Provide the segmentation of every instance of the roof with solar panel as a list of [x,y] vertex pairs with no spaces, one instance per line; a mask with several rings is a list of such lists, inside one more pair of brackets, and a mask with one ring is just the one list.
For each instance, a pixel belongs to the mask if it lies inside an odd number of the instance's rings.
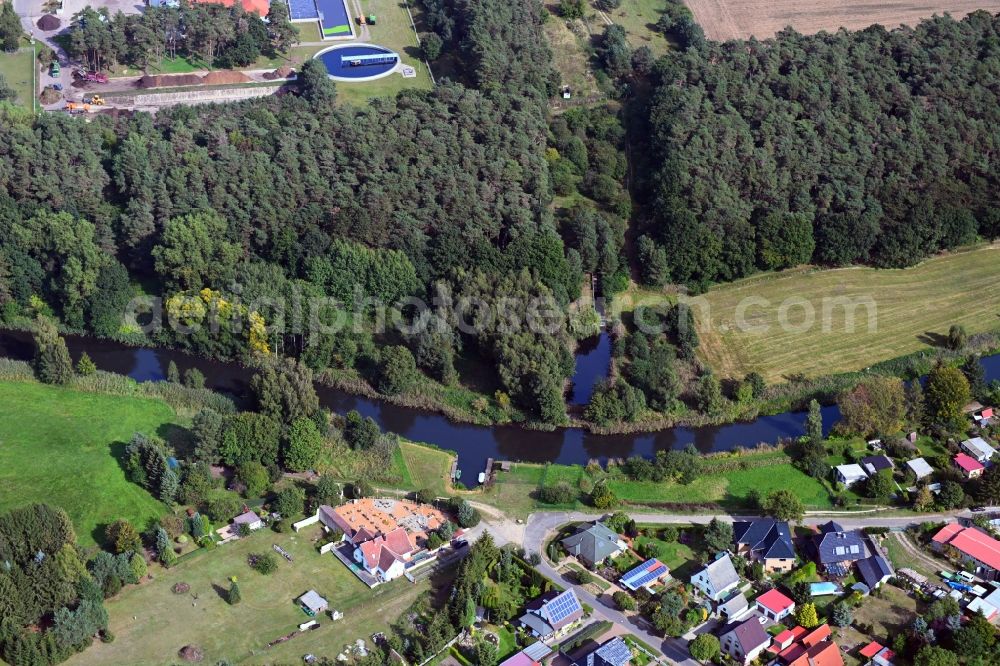
[[582,617],[584,613],[583,609],[574,591],[570,589],[555,597],[541,608],[539,613],[556,631]]
[[665,577],[669,576],[669,568],[657,559],[653,558],[644,562],[623,575],[620,580],[623,586],[630,590],[635,591],[641,588],[650,586]]

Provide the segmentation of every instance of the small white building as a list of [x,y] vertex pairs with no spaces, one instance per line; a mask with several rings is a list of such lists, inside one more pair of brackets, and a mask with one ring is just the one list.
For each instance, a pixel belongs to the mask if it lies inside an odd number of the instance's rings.
[[237,526],[246,525],[252,531],[265,527],[263,521],[257,513],[249,510],[237,516],[233,520],[233,525]]
[[933,474],[933,469],[922,456],[914,459],[910,460],[905,463],[908,469],[913,472],[917,481]]
[[859,464],[846,464],[835,467],[836,480],[848,487],[852,486],[856,483],[866,480],[868,476],[864,469]]

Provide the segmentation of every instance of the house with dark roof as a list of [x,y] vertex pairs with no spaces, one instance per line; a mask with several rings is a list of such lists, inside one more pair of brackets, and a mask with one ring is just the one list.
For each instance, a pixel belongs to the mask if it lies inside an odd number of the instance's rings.
[[891,459],[884,455],[864,456],[859,463],[870,477],[885,470],[894,470],[894,464]]
[[519,622],[535,636],[543,640],[560,633],[583,617],[584,611],[573,589],[571,588],[564,592],[543,597],[540,603],[532,603],[528,605],[527,612],[519,618]]
[[627,547],[617,534],[599,521],[582,524],[576,533],[561,540],[561,544],[567,553],[575,557],[588,567],[593,567],[623,552]]
[[876,553],[867,558],[857,561],[855,565],[857,573],[865,585],[872,591],[883,584],[893,577],[894,572],[889,562],[880,554]]
[[670,578],[669,568],[657,559],[653,558],[646,561],[627,572],[619,579],[622,586],[634,592],[641,588],[645,588],[652,593],[654,587],[661,582]]
[[632,659],[631,649],[629,647],[621,637],[616,637],[603,644],[595,650],[587,655],[585,659],[579,666],[629,666]]
[[756,659],[767,647],[771,641],[771,636],[765,631],[756,615],[747,619],[726,625],[720,632],[719,637],[722,652],[738,663],[748,664]]
[[727,553],[720,556],[693,575],[690,580],[691,584],[698,589],[707,597],[713,601],[717,602],[729,596],[739,586],[739,577],[733,565],[730,555]]
[[845,575],[854,563],[870,556],[863,534],[858,530],[845,531],[838,523],[831,521],[819,527],[819,533],[814,535],[810,543],[814,559],[831,575],[840,576]]
[[788,523],[769,518],[763,518],[750,521],[738,521],[733,524],[735,554],[740,555],[751,561],[762,561],[765,571],[771,573],[781,573],[788,572],[794,567],[796,556]]

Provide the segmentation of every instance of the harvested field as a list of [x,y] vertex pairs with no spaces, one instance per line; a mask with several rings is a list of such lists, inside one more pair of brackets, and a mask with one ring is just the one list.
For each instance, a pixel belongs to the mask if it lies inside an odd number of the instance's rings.
[[1000,276],[1000,243],[931,258],[914,267],[903,269],[848,268],[828,270],[805,267],[772,274],[764,274],[717,286],[692,301],[701,343],[698,354],[722,377],[741,377],[749,371],[760,371],[770,382],[800,373],[810,377],[860,370],[872,364],[929,348],[945,335],[952,324],[962,324],[970,334],[997,330],[1000,293],[995,284]]
[[686,0],[698,24],[702,26],[707,37],[715,40],[746,39],[752,35],[760,39],[772,38],[775,33],[790,25],[801,33],[810,34],[822,31],[834,32],[842,27],[855,30],[878,24],[890,29],[903,25],[914,25],[922,19],[947,13],[958,19],[978,9],[1000,12],[1000,1],[977,2],[973,0],[954,0],[925,3],[915,3],[909,0],[886,0],[876,3],[835,2],[831,0],[808,2],[801,0]]

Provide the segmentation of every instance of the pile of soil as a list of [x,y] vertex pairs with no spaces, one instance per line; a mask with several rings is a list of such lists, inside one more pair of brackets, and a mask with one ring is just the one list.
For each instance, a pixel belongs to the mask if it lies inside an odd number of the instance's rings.
[[145,89],[163,87],[170,87],[200,85],[202,82],[202,77],[196,74],[181,74],[177,75],[146,75],[139,79],[137,83],[137,87]]
[[40,102],[45,105],[52,104],[59,101],[62,97],[61,93],[55,90],[51,86],[47,86],[42,92],[39,97]]
[[172,591],[176,594],[182,594],[187,593],[190,589],[189,583],[181,582],[177,582],[172,587]]
[[48,14],[41,17],[36,24],[39,29],[43,31],[51,31],[58,30],[61,26],[61,22],[59,18],[50,14]]
[[223,85],[245,83],[251,81],[250,77],[241,72],[229,70],[211,71],[203,77],[201,82],[206,85]]
[[204,658],[204,653],[202,649],[193,645],[186,645],[178,651],[178,656],[182,659],[189,662],[201,662]]
[[296,72],[290,67],[286,66],[282,66],[274,71],[263,74],[263,77],[268,80],[287,79],[292,77]]

